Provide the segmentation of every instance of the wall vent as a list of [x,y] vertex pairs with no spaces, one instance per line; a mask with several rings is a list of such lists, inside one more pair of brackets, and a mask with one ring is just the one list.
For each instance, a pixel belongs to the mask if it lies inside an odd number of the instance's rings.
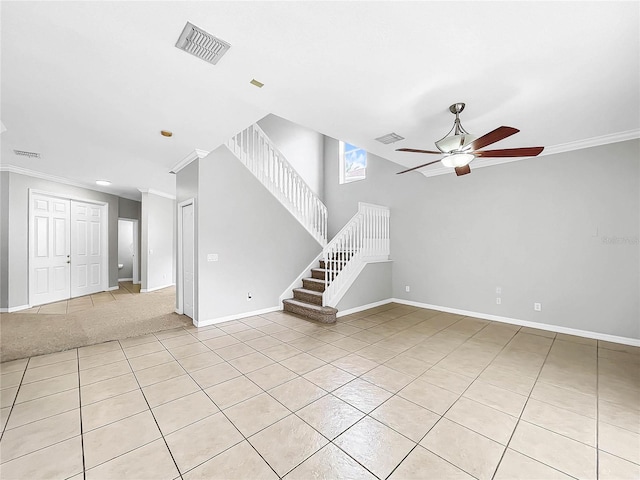
[[188,22],[187,23],[175,46],[180,49],[210,63],[215,65],[231,46],[230,44],[210,34]]
[[18,150],[14,149],[14,153],[19,156],[24,156],[30,158],[41,158],[41,154],[39,153],[26,151]]
[[390,133],[385,135],[384,135],[375,139],[376,140],[384,144],[390,144],[404,139],[405,138],[395,133]]

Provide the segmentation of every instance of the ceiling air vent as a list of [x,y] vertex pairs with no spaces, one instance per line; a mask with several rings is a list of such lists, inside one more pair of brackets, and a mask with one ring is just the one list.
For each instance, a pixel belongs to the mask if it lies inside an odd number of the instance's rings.
[[30,158],[41,158],[41,154],[40,153],[25,151],[19,150],[15,150],[14,148],[14,153],[19,156],[24,156]]
[[388,134],[374,139],[384,144],[390,144],[404,139],[405,138],[395,133],[390,133]]
[[175,46],[180,49],[210,63],[215,65],[231,46],[230,44],[208,33],[188,22],[187,23],[178,40]]

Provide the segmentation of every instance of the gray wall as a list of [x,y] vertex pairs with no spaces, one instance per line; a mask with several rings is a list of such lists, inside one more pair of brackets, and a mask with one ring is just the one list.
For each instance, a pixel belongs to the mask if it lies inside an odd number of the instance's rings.
[[267,135],[281,152],[296,171],[300,175],[315,194],[323,200],[324,169],[324,155],[323,151],[324,141],[324,135],[274,115],[270,114],[257,122]]
[[123,265],[122,269],[119,268],[119,272],[118,275],[119,279],[132,278],[133,276],[134,230],[134,224],[129,221],[120,219],[118,222],[118,263]]
[[8,243],[9,233],[9,172],[0,172],[0,308],[7,308],[8,304],[8,273],[9,245]]
[[152,290],[170,285],[175,283],[175,216],[176,204],[175,200],[150,193],[142,193],[142,220],[141,263],[142,267],[141,274],[141,290]]
[[[453,174],[428,178],[415,172],[395,176],[403,167],[369,154],[366,181],[338,185],[337,141],[327,138],[325,142],[325,199],[329,212],[329,231],[333,236],[356,211],[358,200],[391,207],[391,257],[393,261],[393,297],[422,303],[631,338],[640,338],[639,279],[639,141],[635,140],[473,170],[471,175],[457,177]],[[502,287],[502,305],[496,305],[496,287]],[[542,312],[533,311],[533,302],[542,303]],[[411,286],[411,293],[405,293],[405,285]]]
[[377,302],[386,300],[392,298],[392,262],[380,262],[378,263],[370,263],[366,265],[361,273],[350,287],[338,304],[336,308],[341,311],[359,307]]
[[[228,316],[279,306],[279,297],[284,290],[321,250],[316,241],[232,154],[226,147],[220,147],[199,162],[199,188],[197,198],[197,254],[198,276],[198,321],[202,322]],[[219,262],[208,262],[206,256],[211,253],[219,254]],[[180,199],[184,194],[185,185],[179,180]],[[247,292],[253,293],[252,301],[247,301]]]
[[[28,208],[29,189],[92,201],[106,202],[108,206],[108,219],[109,287],[116,287],[118,275],[117,263],[117,248],[118,197],[100,192],[10,172],[2,172],[9,177],[8,196],[8,201],[3,201],[3,209],[8,209],[7,255],[11,260],[7,265],[7,304],[0,305],[1,309],[28,305]],[[5,195],[3,187],[3,200]],[[5,249],[4,245],[1,250]]]

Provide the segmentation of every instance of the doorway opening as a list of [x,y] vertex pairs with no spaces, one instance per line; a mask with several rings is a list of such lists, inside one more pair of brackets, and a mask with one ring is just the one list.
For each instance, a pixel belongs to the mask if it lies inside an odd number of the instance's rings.
[[139,273],[139,254],[138,231],[138,220],[134,219],[118,218],[118,282],[130,281],[134,284],[140,284]]
[[178,280],[177,297],[177,313],[183,314],[191,318],[196,325],[197,319],[197,315],[195,307],[195,302],[196,290],[195,281],[196,277],[195,272],[196,267],[195,260],[195,207],[194,198],[178,204],[178,269],[177,276]]

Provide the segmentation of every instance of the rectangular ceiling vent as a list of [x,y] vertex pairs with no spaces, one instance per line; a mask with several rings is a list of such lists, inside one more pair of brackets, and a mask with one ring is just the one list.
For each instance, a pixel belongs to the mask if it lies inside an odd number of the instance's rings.
[[384,144],[390,144],[404,139],[405,138],[395,133],[390,133],[388,134],[374,139]]
[[187,23],[178,40],[175,46],[180,49],[210,63],[215,65],[231,46],[230,44],[210,34],[188,22]]
[[41,158],[41,154],[39,153],[26,151],[18,150],[14,149],[14,153],[19,156],[24,156],[30,158]]

